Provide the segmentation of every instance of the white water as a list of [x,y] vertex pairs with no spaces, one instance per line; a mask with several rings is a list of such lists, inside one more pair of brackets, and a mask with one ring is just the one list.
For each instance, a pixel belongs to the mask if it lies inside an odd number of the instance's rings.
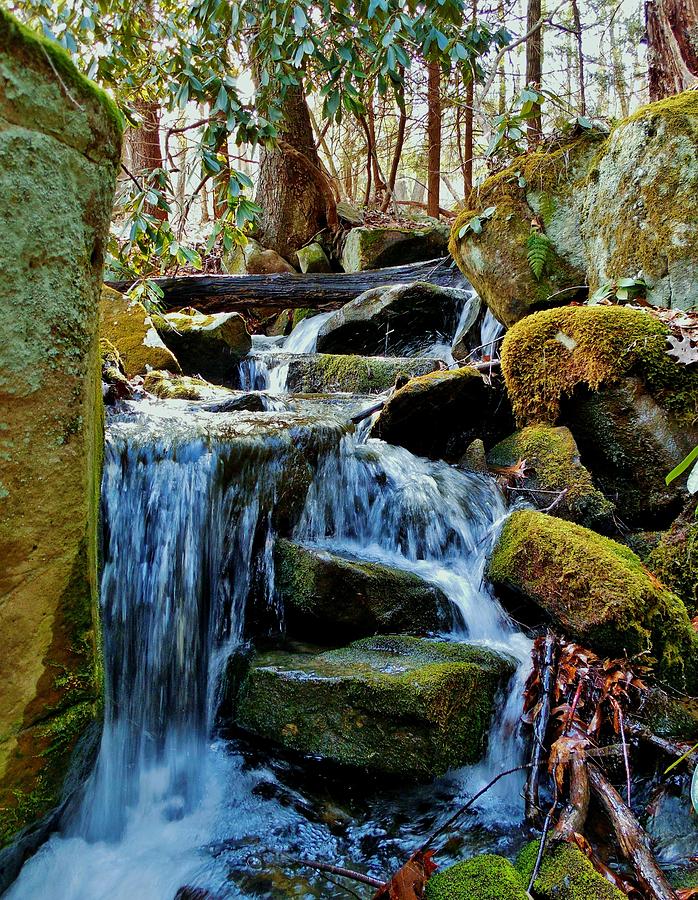
[[[491,479],[416,457],[402,448],[348,434],[340,441],[336,411],[328,422],[293,426],[293,415],[270,413],[197,416],[186,403],[131,404],[134,411],[112,424],[107,444],[103,491],[105,542],[102,587],[107,692],[104,731],[98,763],[76,814],[28,863],[7,896],[13,900],[171,900],[182,885],[206,886],[218,897],[285,896],[256,891],[255,871],[265,872],[280,852],[364,866],[383,878],[426,833],[415,810],[441,796],[443,819],[449,814],[448,799],[457,802],[521,759],[522,746],[516,731],[530,644],[513,626],[483,580],[486,555],[507,510]],[[273,598],[273,510],[298,457],[293,445],[314,446],[308,435],[323,432],[308,459],[319,453],[316,471],[293,536],[297,540],[410,570],[439,585],[454,604],[452,639],[479,642],[514,656],[519,666],[491,730],[487,755],[481,764],[454,772],[427,788],[400,788],[368,800],[340,836],[317,815],[303,790],[288,787],[278,769],[263,761],[255,763],[233,743],[214,737],[219,680],[229,654],[241,642],[250,605],[277,623],[283,617]],[[475,823],[500,834],[522,819],[521,780],[505,779],[480,802]],[[309,327],[292,343],[296,352],[306,352],[322,323]],[[328,896],[326,884],[319,892],[299,896]]]
[[494,316],[488,308],[481,323],[480,342],[481,345],[480,352],[482,356],[494,357],[498,356],[499,344],[498,338],[503,334],[504,327]]

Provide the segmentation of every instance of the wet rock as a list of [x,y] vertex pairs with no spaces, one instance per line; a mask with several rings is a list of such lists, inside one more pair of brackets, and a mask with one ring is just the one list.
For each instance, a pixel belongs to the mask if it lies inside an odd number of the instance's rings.
[[[593,865],[579,849],[568,843],[551,844],[545,850],[539,872],[533,887],[534,895],[541,900],[623,900],[625,895],[616,888],[594,869]],[[527,886],[533,873],[540,843],[536,840],[527,845],[517,858],[516,867]]]
[[698,735],[698,700],[691,697],[671,696],[663,690],[657,687],[651,687],[647,691],[643,700],[641,711],[635,717],[653,733],[660,736],[680,740],[694,740]]
[[240,728],[306,755],[402,777],[431,778],[454,767],[478,760],[482,754],[497,689],[513,671],[513,662],[481,647],[425,640],[404,636],[366,638],[345,648],[317,654],[270,652],[256,657],[238,692],[235,720]]
[[659,580],[682,599],[692,617],[698,614],[698,525],[693,508],[696,503],[690,503],[681,516],[677,519],[648,556],[646,564]]
[[667,326],[645,311],[620,307],[575,307],[536,313],[521,321],[507,333],[502,346],[502,368],[515,414],[521,424],[565,424],[570,427],[584,459],[604,494],[620,508],[624,522],[661,525],[675,517],[686,494],[679,481],[667,487],[663,477],[698,443],[698,429],[695,424],[698,372],[673,360],[666,352]]
[[164,344],[157,331],[150,316],[140,302],[134,301],[117,291],[105,286],[102,289],[100,304],[100,336],[109,341],[116,347],[121,358],[125,375],[129,378],[139,375],[144,375],[152,369],[165,369],[175,373],[181,371],[179,363],[170,349]]
[[477,294],[473,294],[467,302],[462,314],[457,331],[453,340],[451,350],[454,360],[459,361],[467,359],[473,350],[481,344],[480,325],[485,311],[485,307],[481,299]]
[[327,273],[331,272],[331,267],[330,262],[324,249],[321,244],[314,242],[297,251],[298,262],[301,273]]
[[652,842],[652,847],[660,863],[674,863],[678,860],[688,860],[695,856],[695,849],[698,842],[698,826],[691,800],[691,776],[682,772],[678,777],[674,772],[674,778],[667,784],[656,786],[654,793],[646,807],[647,811],[643,824]]
[[470,443],[460,461],[460,465],[472,471],[484,473],[489,473],[484,443],[481,439],[477,438]]
[[470,297],[469,291],[440,287],[424,282],[414,282],[410,284],[378,287],[367,291],[343,306],[324,323],[318,335],[317,348],[319,352],[373,355],[406,354],[413,355],[430,347],[437,342],[450,343],[461,309]]
[[576,522],[587,527],[604,530],[612,527],[614,506],[595,486],[587,469],[582,465],[577,446],[569,429],[565,427],[553,427],[545,425],[536,425],[523,428],[493,447],[487,455],[487,463],[493,467],[515,466],[524,459],[526,463],[526,476],[516,485],[534,493],[523,493],[524,499],[533,500],[539,507],[548,507],[554,503],[562,492],[566,492],[561,501],[550,511],[553,515]]
[[252,342],[243,317],[236,312],[205,315],[193,309],[158,316],[156,325],[165,344],[175,353],[185,374],[202,376],[213,381],[232,381],[236,373],[236,364],[251,350]]
[[505,523],[488,565],[488,574],[495,586],[503,590],[505,601],[513,596],[523,599],[524,607],[517,607],[520,615],[531,615],[524,605],[533,604],[568,635],[601,653],[616,658],[622,651],[631,656],[648,651],[657,659],[657,671],[663,679],[682,690],[694,693],[698,683],[698,637],[692,628],[685,607],[680,599],[655,581],[636,555],[628,548],[581,526],[529,510],[514,512]]
[[143,387],[147,392],[160,399],[178,399],[195,401],[220,396],[221,390],[203,379],[190,376],[175,375],[165,371],[154,371],[147,374],[143,382]]
[[133,396],[133,389],[125,375],[123,362],[115,346],[109,341],[105,339],[100,339],[100,353],[102,365],[102,394],[105,405],[111,405],[122,399],[127,399]]
[[[653,305],[690,309],[698,296],[698,238],[692,224],[698,219],[698,96],[691,91],[645,106],[617,124],[607,136],[597,132],[559,140],[513,160],[508,168],[487,179],[469,198],[453,226],[450,249],[459,266],[500,321],[509,326],[531,312],[548,306],[568,303],[585,283],[592,292],[621,278],[643,278],[648,285],[647,298]],[[537,279],[527,259],[533,219],[540,224],[549,242],[544,253],[545,265]],[[485,212],[477,230],[467,226]]]
[[274,250],[266,249],[253,239],[248,239],[244,246],[235,246],[232,250],[225,253],[222,260],[223,271],[228,274],[241,275],[261,275],[291,273],[296,271],[292,265]]
[[433,875],[427,883],[424,900],[526,900],[528,896],[521,876],[508,860],[496,855],[484,854],[456,864]]
[[231,392],[231,395],[225,399],[208,404],[204,407],[207,411],[221,413],[227,413],[239,411],[258,412],[267,411],[272,408],[270,399],[266,395],[255,392]]
[[391,396],[374,425],[371,434],[393,444],[401,445],[417,455],[456,461],[461,458],[467,446],[476,438],[485,438],[488,443],[501,438],[511,427],[512,421],[500,392],[488,385],[480,373],[470,367],[451,370],[443,370],[413,378]]
[[0,853],[0,893],[10,884],[22,862],[57,822],[49,813],[87,777],[83,768],[70,780],[71,758],[79,743],[83,745],[100,710],[101,684],[96,635],[99,631],[97,592],[97,530],[102,434],[98,332],[101,276],[121,147],[122,117],[109,97],[79,73],[65,52],[53,42],[36,36],[0,8],[0,290],[3,308],[0,320],[0,383],[2,387],[2,428],[0,432],[0,627],[3,642],[0,669],[0,844],[4,847],[28,826],[17,842]]
[[437,220],[424,218],[424,224],[407,227],[357,227],[352,229],[347,236],[341,257],[341,265],[345,272],[355,272],[411,263],[433,259],[447,255],[449,228]]
[[275,551],[276,591],[284,606],[287,628],[291,635],[334,645],[340,640],[382,633],[403,633],[424,634],[448,627],[451,620],[451,604],[440,589],[412,573],[377,563],[361,561],[324,550],[309,548],[284,540],[277,540]]
[[382,393],[392,387],[399,376],[404,375],[410,376],[420,375],[437,370],[441,364],[438,360],[423,358],[389,358],[334,354],[279,354],[274,357],[279,359],[281,365],[287,365],[287,390],[297,393],[315,393],[344,392],[362,394]]

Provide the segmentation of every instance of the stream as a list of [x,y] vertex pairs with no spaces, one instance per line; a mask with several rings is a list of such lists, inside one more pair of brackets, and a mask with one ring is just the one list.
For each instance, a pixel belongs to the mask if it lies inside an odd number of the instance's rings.
[[[483,575],[487,552],[508,510],[492,478],[422,458],[368,436],[370,421],[352,427],[351,417],[376,399],[342,394],[312,398],[287,394],[285,367],[278,354],[314,353],[318,331],[329,313],[303,320],[286,339],[255,337],[252,355],[241,364],[241,387],[270,394],[266,412],[211,412],[203,402],[143,399],[124,403],[108,418],[102,491],[103,561],[101,594],[106,688],[104,729],[95,769],[62,826],[26,865],[7,895],[12,900],[148,900],[351,896],[323,876],[298,867],[291,858],[321,859],[386,879],[439,823],[497,772],[523,761],[523,745],[517,729],[531,647],[490,592]],[[485,758],[425,786],[357,775],[311,761],[303,765],[219,727],[222,678],[231,655],[261,633],[281,635],[285,616],[274,594],[273,542],[294,493],[294,474],[302,463],[313,471],[291,534],[295,541],[414,572],[444,590],[452,605],[452,624],[446,638],[481,643],[515,657],[518,672],[500,698]],[[485,849],[511,856],[521,844],[523,777],[511,776],[486,794],[437,854],[440,865]],[[481,344],[496,339],[496,322],[484,321]],[[424,354],[453,362],[448,344]],[[351,885],[358,896],[371,897],[370,887]]]

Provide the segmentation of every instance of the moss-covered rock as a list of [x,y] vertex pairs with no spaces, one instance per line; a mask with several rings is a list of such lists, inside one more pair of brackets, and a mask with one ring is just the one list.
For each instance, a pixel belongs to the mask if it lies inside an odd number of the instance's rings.
[[253,239],[248,239],[243,246],[235,245],[231,250],[224,253],[222,259],[222,268],[225,273],[236,275],[259,275],[296,273],[294,267],[275,251],[265,248]]
[[418,455],[455,461],[460,459],[470,443],[477,438],[484,438],[488,443],[498,440],[512,428],[512,421],[501,393],[489,385],[477,370],[465,367],[452,370],[441,370],[412,379],[390,397],[374,425],[371,434],[390,443],[403,446]]
[[[539,872],[533,887],[534,896],[540,900],[623,900],[624,895],[600,874],[594,868],[592,864],[579,849],[568,843],[559,843],[546,847]],[[528,884],[534,869],[539,849],[539,841],[535,840],[526,846],[517,859],[516,866],[524,882]]]
[[99,343],[102,368],[102,393],[105,404],[113,403],[117,400],[131,397],[134,392],[124,372],[124,364],[116,347],[108,339],[101,338]]
[[433,285],[426,282],[414,282],[409,284],[381,286],[366,291],[332,314],[324,323],[318,334],[317,351],[332,353],[355,353],[368,355],[411,354],[426,350],[439,340],[450,344],[461,310],[470,297],[467,291]]
[[440,589],[411,573],[382,564],[357,560],[326,551],[304,547],[280,538],[275,547],[276,591],[283,604],[287,628],[290,634],[326,644],[336,644],[349,638],[385,633],[400,633],[425,634],[448,626],[451,620],[450,602]]
[[348,233],[341,257],[341,264],[344,272],[355,272],[417,262],[444,256],[447,252],[448,236],[448,227],[434,219],[425,219],[423,224],[406,227],[355,227]]
[[497,687],[513,672],[513,663],[482,647],[434,641],[404,636],[379,636],[358,641],[345,648],[317,654],[271,652],[257,656],[237,693],[235,720],[240,728],[303,754],[403,777],[431,778],[454,767],[478,760],[483,751]]
[[[558,140],[515,159],[507,169],[490,177],[470,195],[452,228],[450,249],[459,266],[500,320],[509,326],[534,310],[568,302],[588,284],[591,291],[622,278],[643,278],[648,285],[647,297],[652,305],[691,308],[698,300],[698,237],[693,224],[698,218],[698,95],[691,91],[648,105],[616,125],[609,135],[594,132]],[[528,263],[527,254],[533,220],[549,241],[543,272],[537,279]],[[462,229],[473,219],[492,207],[495,212],[481,220],[482,230]]]
[[[77,71],[63,50],[25,29],[0,8],[0,291],[4,308],[0,323],[0,460],[0,632],[3,638],[0,678],[0,846],[59,804],[74,749],[99,711],[101,684],[97,598],[97,517],[103,435],[98,334],[98,311],[103,259],[120,156],[121,118],[112,101]],[[33,831],[14,855],[0,854],[0,892],[41,833]]]
[[541,506],[549,506],[555,498],[551,493],[566,491],[562,501],[554,507],[553,514],[591,528],[602,529],[610,527],[614,506],[595,486],[589,472],[581,463],[577,446],[568,428],[543,425],[535,425],[523,428],[493,447],[487,455],[488,464],[495,467],[514,466],[521,460],[526,460],[526,475],[521,485],[528,490],[541,491],[536,498]]
[[219,397],[222,391],[203,379],[190,376],[174,375],[170,372],[164,371],[152,371],[147,374],[143,382],[143,387],[147,392],[160,399],[204,400]]
[[151,318],[141,303],[130,299],[113,289],[103,285],[100,302],[100,336],[113,344],[118,351],[127,378],[146,374],[149,370],[164,369],[176,373],[181,371],[180,365],[172,352],[164,344],[153,324]]
[[165,344],[174,352],[182,367],[182,371],[188,375],[199,375],[216,382],[234,381],[237,363],[251,350],[252,342],[243,317],[238,313],[203,314],[194,309],[188,309],[159,316],[154,319],[156,327]]
[[302,273],[327,273],[331,272],[331,267],[330,262],[324,249],[321,244],[314,242],[297,251],[298,265]]
[[484,854],[456,864],[441,872],[434,873],[427,883],[424,900],[525,900],[528,896],[521,877],[509,861],[497,855]]
[[684,515],[678,518],[671,528],[660,540],[647,559],[647,565],[657,578],[682,599],[692,617],[698,614],[698,522],[689,507]]
[[513,512],[505,524],[488,564],[488,574],[495,585],[518,595],[535,604],[568,635],[609,656],[616,657],[625,652],[631,657],[647,651],[657,659],[657,671],[667,682],[693,693],[698,685],[698,638],[692,628],[683,603],[654,579],[630,549],[581,526],[534,511]]
[[313,393],[344,392],[360,394],[382,393],[392,387],[399,376],[419,376],[436,370],[439,365],[438,360],[407,357],[403,358],[367,357],[356,355],[328,354],[278,354],[278,363],[287,366],[287,377],[286,382],[288,390],[295,393]]

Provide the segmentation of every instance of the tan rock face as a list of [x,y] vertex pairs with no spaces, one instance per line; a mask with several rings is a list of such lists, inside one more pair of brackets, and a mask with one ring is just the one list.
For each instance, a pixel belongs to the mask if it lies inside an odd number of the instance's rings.
[[173,353],[166,347],[155,328],[145,308],[137,301],[133,301],[117,291],[103,286],[100,303],[100,336],[112,342],[119,352],[128,378],[138,375],[144,375],[150,370],[165,370],[177,373],[182,371]]
[[0,846],[55,806],[61,793],[72,750],[97,712],[101,694],[101,672],[98,649],[96,536],[102,438],[102,410],[99,390],[98,303],[104,244],[108,228],[121,140],[121,118],[110,100],[76,71],[64,53],[20,26],[0,9],[0,250],[0,295],[4,298],[0,329],[0,628],[4,640],[0,664]]

